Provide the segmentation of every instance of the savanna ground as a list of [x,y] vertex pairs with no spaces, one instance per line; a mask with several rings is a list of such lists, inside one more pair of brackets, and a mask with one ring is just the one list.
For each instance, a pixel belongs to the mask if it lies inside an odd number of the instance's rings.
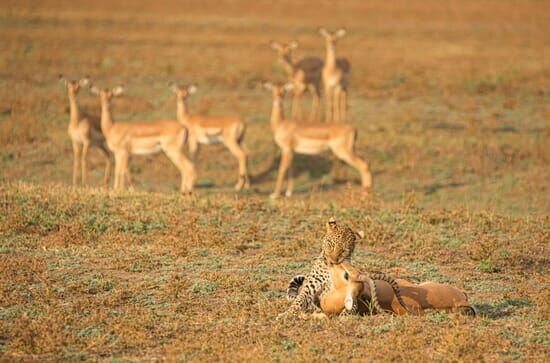
[[[542,1],[352,1],[340,2],[280,1],[203,1],[197,2],[93,1],[3,1],[0,9],[0,361],[84,360],[124,361],[277,360],[533,361],[550,360],[549,190],[550,128],[550,3]],[[114,120],[174,118],[176,101],[165,84],[173,80],[200,84],[190,104],[194,113],[239,115],[248,125],[246,144],[251,156],[252,189],[235,196],[236,163],[221,146],[201,149],[197,193],[193,198],[177,195],[178,172],[163,155],[132,159],[134,190],[118,194],[100,187],[103,165],[99,153],[92,151],[90,187],[70,189],[71,151],[66,129],[68,118],[66,93],[56,79],[60,72],[74,79],[88,73],[99,87],[125,83],[127,95],[114,101]],[[279,157],[269,129],[270,95],[256,86],[260,79],[285,80],[268,41],[300,40],[298,55],[323,55],[324,44],[316,30],[319,26],[348,28],[348,35],[339,43],[338,54],[352,61],[349,120],[360,130],[357,152],[369,160],[375,181],[373,196],[360,192],[355,171],[344,167],[333,169],[331,157],[296,157],[296,196],[270,202]],[[357,265],[417,281],[430,280],[447,282],[466,290],[482,316],[472,319],[445,313],[433,313],[423,317],[380,316],[275,322],[275,317],[287,307],[284,290],[291,275],[306,272],[319,250],[325,220],[331,216],[367,233],[354,257]],[[98,100],[83,90],[79,103],[90,112],[99,112]]]

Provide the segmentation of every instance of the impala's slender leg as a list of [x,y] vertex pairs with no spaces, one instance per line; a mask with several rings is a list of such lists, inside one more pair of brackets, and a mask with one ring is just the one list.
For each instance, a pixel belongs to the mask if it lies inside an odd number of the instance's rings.
[[341,96],[342,90],[340,86],[338,86],[334,88],[333,93],[333,121],[338,122],[342,122],[341,115],[342,115],[341,104]]
[[341,90],[340,99],[340,111],[341,115],[340,119],[342,123],[347,121],[347,110],[348,106],[347,99],[347,89],[343,89]]
[[333,116],[332,112],[333,106],[333,95],[332,88],[328,86],[326,86],[324,90],[325,98],[325,122],[329,122],[333,121]]
[[191,187],[189,187],[189,181],[190,173],[194,173],[189,171],[190,167],[192,170],[192,165],[190,161],[186,158],[178,146],[173,147],[168,147],[162,149],[168,157],[178,169],[180,171],[181,177],[180,191],[183,193],[192,192],[192,181],[191,183]]
[[337,157],[351,166],[359,172],[361,177],[361,183],[363,188],[370,188],[372,185],[372,176],[369,170],[368,164],[358,157],[355,154],[353,150],[353,140],[355,137],[355,135],[351,135],[352,139],[346,138],[336,144],[330,146],[332,151]]
[[188,140],[188,146],[191,160],[195,165],[197,162],[199,147],[198,141],[194,135],[190,134]]
[[78,182],[78,178],[79,166],[81,151],[80,146],[78,143],[73,141],[72,143],[73,155],[73,163],[72,182],[73,186],[76,186]]
[[302,98],[303,92],[304,94],[305,87],[303,84],[299,84],[294,88],[293,95],[292,108],[291,117],[296,120],[301,120],[302,118],[302,107],[301,109]]
[[110,154],[106,146],[102,144],[98,147],[104,155],[105,159],[105,166],[103,182],[105,187],[107,188],[110,177],[111,163],[111,159]]
[[281,149],[281,159],[274,192],[269,196],[272,198],[276,198],[279,196],[284,178],[289,166],[292,161],[292,151],[289,147],[288,149]]
[[[245,153],[245,164],[246,172],[245,176],[244,189],[249,189],[250,187],[250,179],[248,171],[248,154],[244,150],[243,148],[243,152]],[[242,149],[242,144],[241,147]]]
[[120,157],[120,153],[116,152],[114,156],[115,158],[115,163],[114,178],[113,189],[118,190],[120,186],[119,185],[120,172],[121,162]]
[[233,139],[224,140],[225,145],[231,153],[238,161],[238,180],[235,188],[237,191],[241,190],[244,186],[247,180],[247,157],[245,153],[242,149],[239,144],[237,144]]
[[87,179],[87,169],[88,169],[87,165],[87,161],[90,143],[87,140],[83,142],[81,158],[81,169],[82,181],[82,185],[86,185]]
[[123,170],[123,177],[122,179],[123,189],[126,189],[127,187],[131,188],[133,187],[132,182],[132,178],[129,167],[130,157],[130,153],[125,154],[127,155]]
[[195,165],[186,158],[184,156],[183,160],[185,171],[186,176],[185,178],[186,188],[186,192],[188,193],[192,193],[193,191],[197,176],[196,173]]
[[285,194],[286,197],[288,197],[292,196],[294,184],[293,174],[292,159],[289,163],[287,173],[287,188]]
[[115,154],[115,178],[114,189],[125,189],[125,183],[126,173],[129,177],[128,166],[129,157],[128,152],[124,151],[120,151]]
[[320,99],[320,90],[318,86],[316,85],[310,85],[309,88],[310,92],[312,95],[312,106],[309,118],[310,122],[311,121],[315,120],[318,110]]

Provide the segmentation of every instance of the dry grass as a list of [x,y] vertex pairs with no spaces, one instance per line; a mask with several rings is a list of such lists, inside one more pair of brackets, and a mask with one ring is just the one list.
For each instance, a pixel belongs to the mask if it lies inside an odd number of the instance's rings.
[[[547,19],[550,5],[542,1],[425,1],[323,2],[312,8],[310,1],[202,1],[195,3],[171,1],[95,1],[93,10],[82,1],[3,1],[0,5],[0,321],[0,360],[193,360],[354,360],[539,361],[550,358],[549,221],[550,52]],[[56,80],[59,72],[75,78],[88,73],[100,87],[124,82],[129,94],[114,103],[115,119],[175,117],[175,101],[165,84],[171,80],[199,82],[199,93],[190,101],[193,112],[238,115],[249,124],[245,142],[252,155],[253,189],[236,197],[231,192],[237,173],[234,159],[220,147],[201,150],[197,196],[186,199],[176,195],[179,174],[164,156],[137,157],[131,162],[136,191],[116,194],[91,187],[70,191],[70,143],[65,132],[68,120],[66,95]],[[299,54],[323,55],[322,41],[315,28],[345,26],[350,30],[337,49],[352,62],[350,118],[360,131],[358,152],[370,160],[375,179],[375,197],[362,196],[352,169],[332,170],[331,158],[297,157],[297,196],[271,203],[266,198],[273,188],[278,156],[269,131],[270,95],[253,87],[259,79],[284,79],[284,74],[268,45],[270,40],[300,40]],[[444,280],[467,290],[483,317],[473,320],[448,314],[431,314],[425,317],[374,317],[276,323],[273,318],[285,308],[284,287],[291,275],[304,272],[318,251],[323,222],[332,215],[368,233],[355,258],[360,265],[416,280]],[[99,186],[103,167],[99,154],[92,152],[91,184]],[[98,100],[82,92],[80,102],[90,112],[99,112]]]

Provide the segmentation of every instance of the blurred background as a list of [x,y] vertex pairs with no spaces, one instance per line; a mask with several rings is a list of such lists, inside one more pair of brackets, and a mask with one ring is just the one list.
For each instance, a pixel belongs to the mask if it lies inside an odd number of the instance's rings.
[[[285,81],[286,75],[269,44],[271,40],[282,42],[299,41],[294,57],[324,56],[324,44],[317,27],[347,28],[347,35],[338,42],[337,55],[349,59],[352,68],[349,92],[349,121],[359,129],[358,153],[370,162],[377,197],[390,204],[411,193],[424,206],[443,208],[460,205],[475,209],[493,209],[505,214],[547,213],[549,208],[550,62],[550,29],[547,25],[550,3],[543,1],[283,1],[85,1],[5,1],[0,2],[0,180],[70,184],[72,153],[66,130],[68,123],[68,95],[56,79],[60,73],[74,79],[88,74],[96,85],[106,88],[121,83],[127,87],[125,96],[114,101],[114,120],[175,119],[175,99],[165,84],[170,81],[197,82],[200,91],[190,99],[191,113],[240,116],[248,125],[245,142],[250,152],[254,187],[250,194],[265,197],[273,189],[279,152],[273,142],[269,125],[271,95],[255,86],[259,80]],[[296,197],[337,197],[350,182],[358,187],[358,174],[344,166],[335,174],[330,156],[320,158],[303,156],[296,158]],[[234,158],[220,145],[201,149],[197,189],[199,194],[230,193],[236,177]],[[167,192],[177,191],[178,173],[164,155],[133,158],[131,168],[136,189]],[[103,173],[102,157],[95,149],[91,153],[90,185],[99,187]],[[82,90],[79,100],[85,111],[99,114],[99,100]],[[309,110],[310,97],[305,97],[304,110]]]

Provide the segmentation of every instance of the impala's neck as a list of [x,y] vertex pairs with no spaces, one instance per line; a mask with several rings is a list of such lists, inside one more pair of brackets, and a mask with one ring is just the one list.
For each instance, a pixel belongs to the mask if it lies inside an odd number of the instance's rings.
[[109,133],[110,129],[112,128],[113,122],[111,116],[111,104],[110,100],[103,100],[102,98],[101,103],[101,128],[102,132],[106,138]]
[[326,41],[326,51],[325,64],[325,68],[335,68],[336,66],[336,61],[335,46],[334,42]]
[[283,99],[279,98],[273,100],[273,104],[271,116],[271,126],[273,130],[276,130],[281,123],[282,120],[284,120],[284,112],[282,100]]
[[280,60],[282,63],[285,69],[285,70],[289,76],[292,76],[294,72],[294,67],[295,67],[290,54],[289,55],[288,53],[281,56],[280,55]]
[[71,127],[75,127],[77,126],[80,119],[80,111],[79,106],[77,100],[76,94],[72,93],[69,93],[70,116],[70,122],[69,126]]
[[177,120],[184,125],[187,124],[188,120],[190,116],[188,108],[186,99],[177,97]]

